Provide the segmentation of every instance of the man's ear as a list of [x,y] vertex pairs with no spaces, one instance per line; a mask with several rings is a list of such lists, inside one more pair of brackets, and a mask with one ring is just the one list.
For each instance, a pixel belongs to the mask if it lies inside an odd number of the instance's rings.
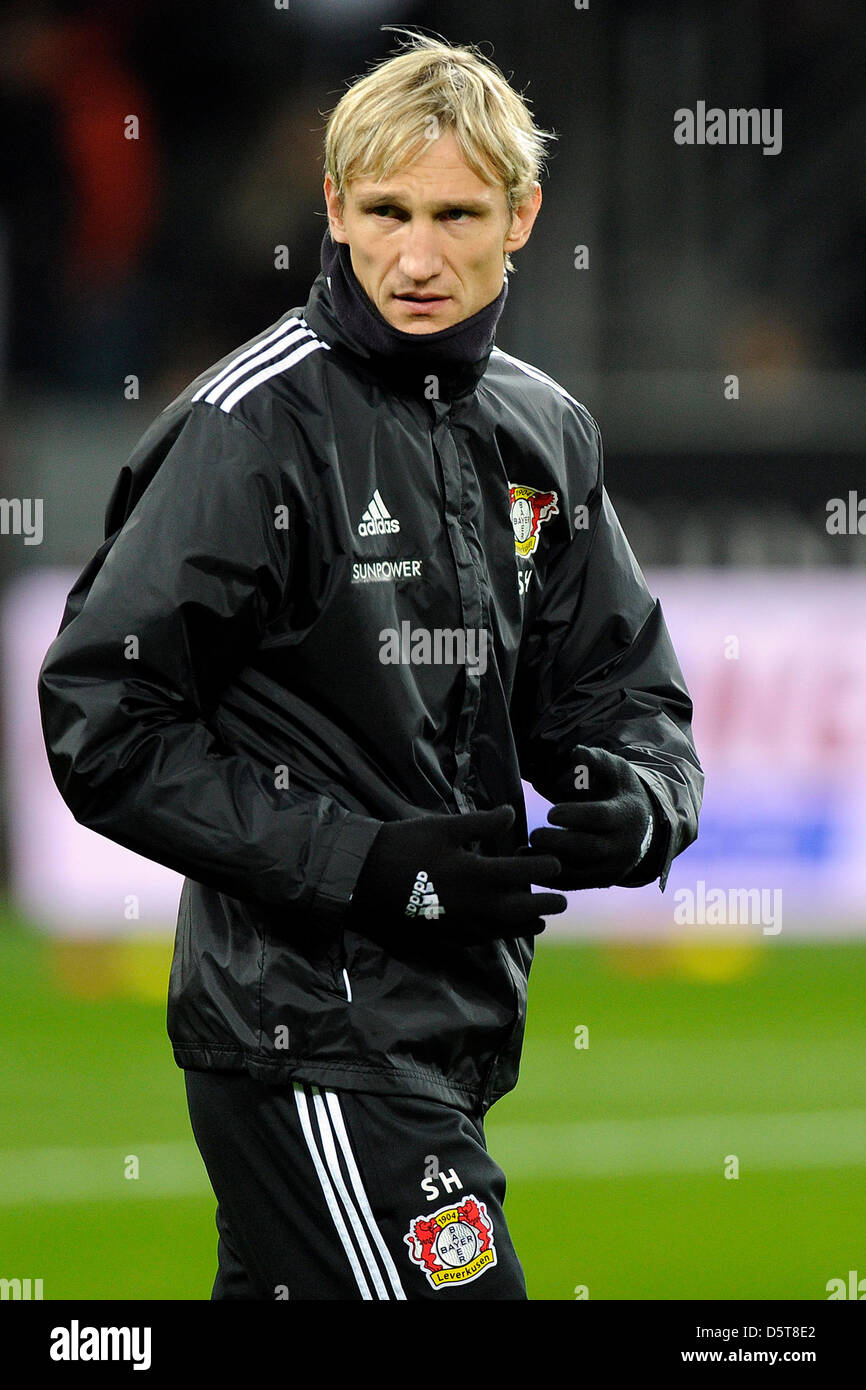
[[503,248],[505,253],[510,253],[523,247],[529,238],[542,202],[542,193],[540,184],[536,181],[528,198],[516,208],[512,216],[509,233],[505,240]]
[[348,244],[348,239],[343,222],[343,202],[336,192],[330,175],[326,175],[323,187],[331,233],[334,241]]

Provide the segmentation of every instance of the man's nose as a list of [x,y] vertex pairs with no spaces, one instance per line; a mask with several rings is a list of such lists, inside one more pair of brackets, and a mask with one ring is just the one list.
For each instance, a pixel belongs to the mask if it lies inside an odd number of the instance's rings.
[[442,257],[438,247],[437,229],[433,224],[414,220],[404,226],[399,261],[400,272],[407,278],[417,282],[429,281],[440,272],[442,267]]

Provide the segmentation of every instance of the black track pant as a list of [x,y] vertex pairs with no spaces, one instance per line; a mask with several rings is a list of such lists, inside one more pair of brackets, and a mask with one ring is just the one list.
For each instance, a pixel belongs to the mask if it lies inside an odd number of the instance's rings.
[[278,1087],[252,1080],[246,1073],[186,1070],[185,1077],[192,1128],[217,1198],[218,1268],[212,1299],[464,1300],[527,1299],[524,1277],[504,1220],[505,1176],[486,1151],[481,1122],[446,1104],[414,1097],[386,1096],[333,1089],[299,1082]]

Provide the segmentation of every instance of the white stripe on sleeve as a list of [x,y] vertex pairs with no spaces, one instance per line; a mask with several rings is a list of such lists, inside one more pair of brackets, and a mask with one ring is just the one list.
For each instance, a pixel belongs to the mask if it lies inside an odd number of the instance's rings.
[[195,403],[204,396],[227,376],[239,365],[276,339],[283,336],[299,325],[307,328],[305,320],[291,317],[266,335],[258,339],[243,351],[237,354],[214,376],[204,383],[192,397],[191,403]]
[[217,404],[228,389],[247,376],[250,371],[264,363],[271,361],[287,348],[305,338],[309,340],[315,338],[311,330],[298,326],[293,329],[285,332],[266,348],[258,352],[246,362],[236,367],[208,392],[204,399],[210,404]]
[[246,379],[221,402],[220,408],[225,412],[229,412],[239,399],[264,381],[293,365],[312,352],[323,348],[329,351],[329,345],[319,340],[315,340],[304,344],[286,357],[263,369],[250,378]]

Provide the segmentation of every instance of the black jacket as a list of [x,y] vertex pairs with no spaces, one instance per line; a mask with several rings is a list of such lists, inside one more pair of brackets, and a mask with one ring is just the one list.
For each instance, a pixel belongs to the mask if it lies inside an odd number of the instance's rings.
[[[690,734],[692,706],[658,604],[651,597],[603,487],[600,431],[587,411],[545,374],[499,350],[433,380],[372,355],[337,322],[326,277],[320,274],[305,305],[204,373],[156,419],[124,466],[107,507],[104,541],[75,584],[38,679],[44,734],[53,777],[78,822],[184,875],[169,990],[168,1029],[180,1067],[244,1069],[265,1080],[299,1079],[368,1091],[413,1093],[485,1110],[517,1081],[532,938],[461,949],[415,945],[389,954],[343,921],[354,883],[382,821],[513,804],[517,819],[505,851],[527,840],[521,776],[551,801],[569,799],[575,744],[603,746],[629,759],[649,788],[665,830],[658,867],[663,888],[671,859],[696,838],[703,779]],[[486,634],[484,661],[459,658],[455,634]],[[438,660],[418,661],[422,631],[443,636]]]

